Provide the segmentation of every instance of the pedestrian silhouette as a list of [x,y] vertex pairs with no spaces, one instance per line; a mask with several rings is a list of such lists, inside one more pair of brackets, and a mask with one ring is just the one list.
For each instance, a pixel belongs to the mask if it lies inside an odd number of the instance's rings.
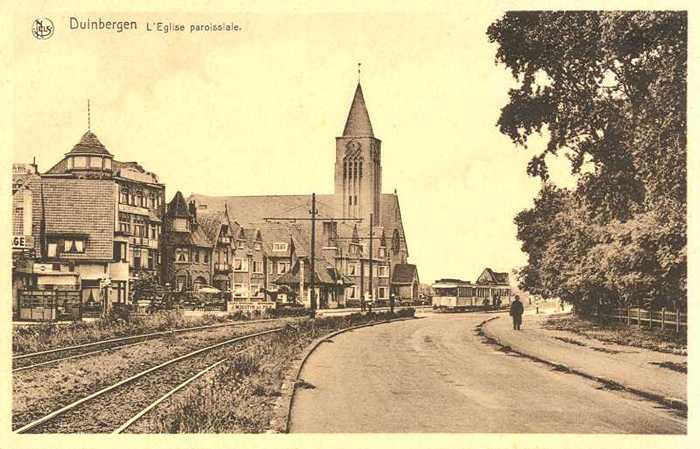
[[512,317],[513,321],[513,330],[520,330],[521,325],[522,321],[522,316],[524,311],[524,307],[518,295],[516,295],[514,300],[511,304],[509,313]]

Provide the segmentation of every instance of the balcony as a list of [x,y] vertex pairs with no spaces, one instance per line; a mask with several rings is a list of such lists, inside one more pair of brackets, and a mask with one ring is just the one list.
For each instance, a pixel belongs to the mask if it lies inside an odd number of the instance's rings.
[[220,273],[227,273],[231,272],[231,264],[225,263],[216,263],[215,262],[214,267],[215,272]]

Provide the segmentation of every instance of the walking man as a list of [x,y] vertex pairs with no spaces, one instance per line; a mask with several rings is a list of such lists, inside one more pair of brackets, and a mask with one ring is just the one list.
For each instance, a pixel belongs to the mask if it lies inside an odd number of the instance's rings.
[[522,316],[524,311],[524,307],[518,295],[516,295],[514,300],[511,304],[510,308],[510,312],[509,312],[512,317],[513,321],[513,330],[520,330],[521,325],[522,321]]

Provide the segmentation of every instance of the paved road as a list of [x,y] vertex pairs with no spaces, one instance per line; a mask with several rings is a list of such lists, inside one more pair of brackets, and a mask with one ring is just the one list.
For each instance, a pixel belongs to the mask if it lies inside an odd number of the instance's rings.
[[605,391],[596,383],[571,374],[561,373],[529,360],[497,351],[475,335],[474,327],[490,315],[479,314],[432,314],[422,319],[381,325],[357,330],[334,337],[331,342],[322,344],[310,357],[302,372],[302,378],[313,387],[298,389],[291,417],[291,432],[445,432],[620,433],[686,433],[686,421],[651,403],[620,392]]

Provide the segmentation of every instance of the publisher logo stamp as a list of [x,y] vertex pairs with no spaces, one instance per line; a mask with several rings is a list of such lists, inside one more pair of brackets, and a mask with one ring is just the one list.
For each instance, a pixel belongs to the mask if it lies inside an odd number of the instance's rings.
[[38,18],[33,21],[32,28],[32,33],[35,38],[41,40],[49,39],[53,35],[54,31],[54,24],[50,19],[46,18]]

